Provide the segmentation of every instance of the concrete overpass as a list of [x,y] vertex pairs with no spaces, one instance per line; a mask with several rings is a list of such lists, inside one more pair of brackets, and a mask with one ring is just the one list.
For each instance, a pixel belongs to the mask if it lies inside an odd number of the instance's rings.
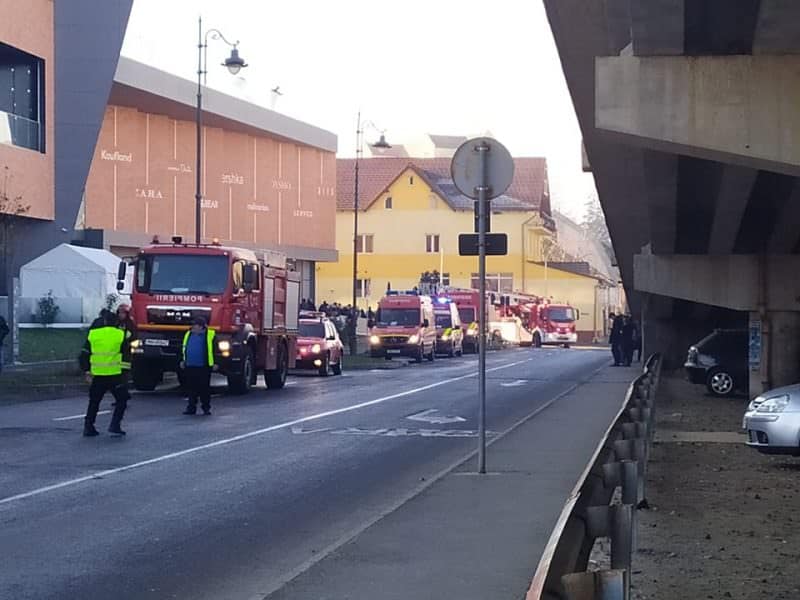
[[747,326],[761,336],[763,352],[751,355],[750,393],[800,380],[800,170],[800,4],[792,0],[543,0],[584,137],[585,146],[633,310],[643,315],[646,352],[664,350],[673,365],[679,365],[689,345],[715,326]]

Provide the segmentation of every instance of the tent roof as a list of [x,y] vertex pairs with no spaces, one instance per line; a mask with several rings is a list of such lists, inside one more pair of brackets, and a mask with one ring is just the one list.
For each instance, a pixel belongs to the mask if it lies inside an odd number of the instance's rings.
[[120,259],[109,251],[70,245],[63,243],[48,251],[24,265],[21,269],[30,270],[46,269],[51,270],[55,267],[63,266],[68,267],[70,271],[80,270],[90,272],[116,273]]

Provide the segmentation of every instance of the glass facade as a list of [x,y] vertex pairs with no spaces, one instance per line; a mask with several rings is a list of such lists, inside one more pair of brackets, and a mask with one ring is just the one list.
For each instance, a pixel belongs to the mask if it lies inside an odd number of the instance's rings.
[[45,152],[44,105],[44,60],[0,42],[0,142],[41,152]]

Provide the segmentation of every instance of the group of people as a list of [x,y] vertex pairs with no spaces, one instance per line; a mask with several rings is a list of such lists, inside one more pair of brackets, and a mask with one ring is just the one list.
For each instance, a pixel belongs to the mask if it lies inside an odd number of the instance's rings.
[[609,337],[609,342],[611,346],[614,362],[614,366],[630,366],[633,361],[634,353],[637,353],[637,363],[641,360],[642,345],[641,334],[638,326],[630,315],[616,315],[612,313],[609,317],[611,320],[611,331]]
[[[89,401],[84,421],[83,436],[92,437],[99,435],[95,425],[100,404],[106,393],[111,393],[114,399],[113,405],[114,409],[108,431],[115,436],[127,435],[121,425],[130,398],[129,383],[131,364],[131,344],[137,337],[136,325],[131,316],[130,306],[122,303],[115,313],[105,308],[92,324],[79,358],[80,366],[90,379]],[[210,392],[211,373],[217,369],[213,353],[215,334],[203,317],[197,317],[183,338],[181,362],[180,366],[184,375],[188,400],[184,415],[196,415],[199,401],[204,415],[211,415]]]

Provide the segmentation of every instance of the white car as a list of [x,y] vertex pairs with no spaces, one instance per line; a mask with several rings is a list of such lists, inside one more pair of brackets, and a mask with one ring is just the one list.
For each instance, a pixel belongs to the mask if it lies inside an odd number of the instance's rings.
[[778,454],[800,456],[800,385],[792,385],[771,390],[755,398],[748,407],[743,420],[743,427],[747,434],[747,445],[765,454]]

